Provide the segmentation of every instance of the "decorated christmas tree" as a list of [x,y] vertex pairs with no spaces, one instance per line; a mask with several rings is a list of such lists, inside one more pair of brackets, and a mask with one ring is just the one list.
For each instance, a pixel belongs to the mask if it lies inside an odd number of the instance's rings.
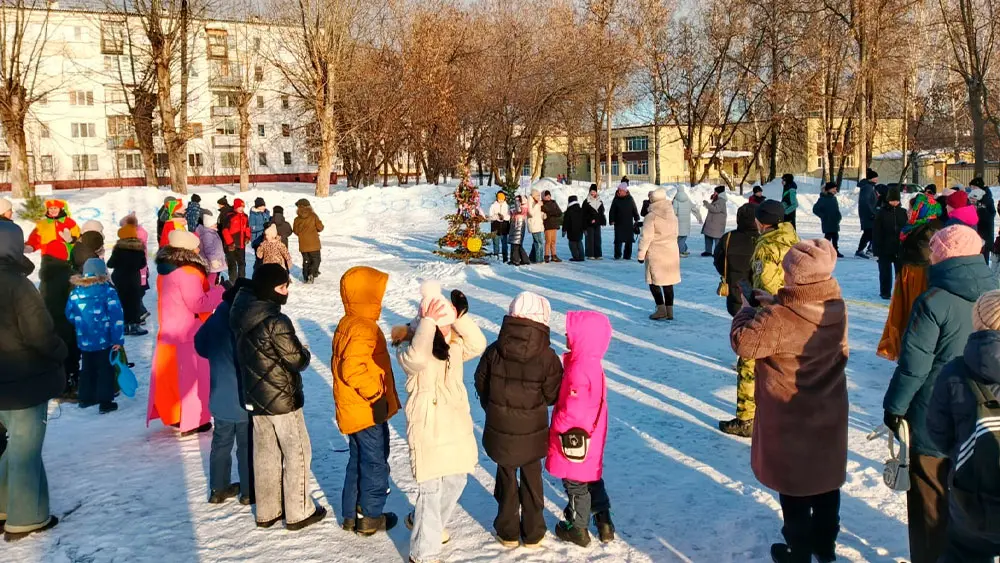
[[490,237],[480,232],[480,225],[487,220],[480,209],[480,195],[476,185],[472,182],[468,169],[462,167],[462,179],[455,191],[454,195],[456,202],[456,212],[445,216],[449,226],[446,234],[438,240],[438,244],[441,249],[435,253],[449,258],[469,262],[475,260],[480,260],[487,254],[484,250],[484,239]]

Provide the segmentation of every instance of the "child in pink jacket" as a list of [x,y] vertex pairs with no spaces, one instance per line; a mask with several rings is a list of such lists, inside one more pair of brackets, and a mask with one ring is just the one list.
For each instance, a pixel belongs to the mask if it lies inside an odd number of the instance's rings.
[[[558,399],[554,407],[550,429],[546,469],[551,474],[562,479],[569,501],[565,514],[568,520],[559,523],[555,531],[558,538],[586,547],[589,543],[588,520],[593,513],[600,540],[604,543],[614,540],[614,527],[610,514],[610,502],[602,477],[604,449],[607,433],[606,381],[601,361],[608,348],[612,333],[610,321],[605,315],[590,311],[572,311],[567,313],[565,325],[569,352],[563,355],[564,373]],[[585,455],[581,448],[565,448],[571,436],[589,435]]]

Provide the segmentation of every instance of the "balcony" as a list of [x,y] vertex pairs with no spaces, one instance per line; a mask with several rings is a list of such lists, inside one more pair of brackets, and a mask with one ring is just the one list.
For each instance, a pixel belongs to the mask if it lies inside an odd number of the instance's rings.
[[237,108],[233,107],[217,106],[212,106],[210,112],[212,118],[219,117],[234,117],[237,113]]
[[212,136],[212,146],[215,148],[239,148],[239,137],[236,135],[221,135],[217,134]]
[[106,146],[107,150],[132,150],[137,148],[136,142],[134,136],[130,135],[109,135],[106,139]]
[[209,77],[209,88],[240,88],[242,85],[242,81],[239,73],[219,74],[212,73]]

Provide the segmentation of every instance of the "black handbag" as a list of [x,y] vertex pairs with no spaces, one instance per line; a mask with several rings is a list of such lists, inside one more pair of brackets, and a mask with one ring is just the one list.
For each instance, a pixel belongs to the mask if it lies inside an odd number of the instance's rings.
[[560,443],[562,452],[568,461],[575,463],[583,463],[587,458],[591,437],[596,430],[605,406],[603,397],[605,392],[602,388],[602,400],[598,412],[597,417],[590,432],[578,427],[572,428],[560,435]]

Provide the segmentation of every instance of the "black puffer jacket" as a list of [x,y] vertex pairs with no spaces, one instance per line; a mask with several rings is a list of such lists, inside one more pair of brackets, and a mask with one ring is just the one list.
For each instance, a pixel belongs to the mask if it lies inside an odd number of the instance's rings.
[[757,205],[748,203],[741,206],[737,212],[737,229],[724,234],[716,246],[714,257],[714,264],[719,274],[725,276],[729,287],[729,294],[726,302],[729,313],[734,316],[742,306],[741,292],[738,284],[741,279],[751,283],[751,260],[756,242],[759,235],[755,223],[755,213]]
[[569,241],[574,242],[578,242],[583,240],[585,225],[584,213],[578,202],[571,202],[567,208],[563,217],[562,231]]
[[926,267],[930,266],[930,253],[929,242],[936,233],[943,228],[943,221],[939,218],[930,221],[913,229],[900,244],[898,259],[901,265],[914,265]]
[[308,367],[312,355],[298,339],[290,319],[280,311],[280,306],[274,302],[258,299],[250,289],[241,289],[233,304],[230,319],[230,326],[236,338],[236,349],[237,361],[241,369],[243,388],[247,409],[252,415],[278,415],[291,413],[303,407],[304,399],[301,372]]
[[622,196],[616,194],[610,207],[608,218],[610,224],[614,226],[616,244],[628,242],[632,241],[634,236],[633,227],[635,222],[640,221],[640,215],[633,197],[629,194]]
[[486,412],[483,445],[488,455],[500,466],[518,467],[545,457],[547,452],[549,416],[548,409],[558,397],[563,371],[559,358],[551,348],[549,327],[526,319],[507,316],[503,322],[497,341],[489,346],[483,354],[475,374],[475,386],[482,406]]
[[900,252],[900,232],[907,223],[907,212],[900,206],[892,206],[887,204],[877,209],[874,224],[873,244],[875,256],[883,260],[896,261]]
[[0,410],[17,410],[36,406],[62,394],[66,384],[63,362],[67,354],[67,347],[56,334],[53,322],[38,291],[27,276],[32,270],[32,264],[23,257],[24,239],[22,230],[11,222],[0,222],[0,302],[5,304],[0,310]]

